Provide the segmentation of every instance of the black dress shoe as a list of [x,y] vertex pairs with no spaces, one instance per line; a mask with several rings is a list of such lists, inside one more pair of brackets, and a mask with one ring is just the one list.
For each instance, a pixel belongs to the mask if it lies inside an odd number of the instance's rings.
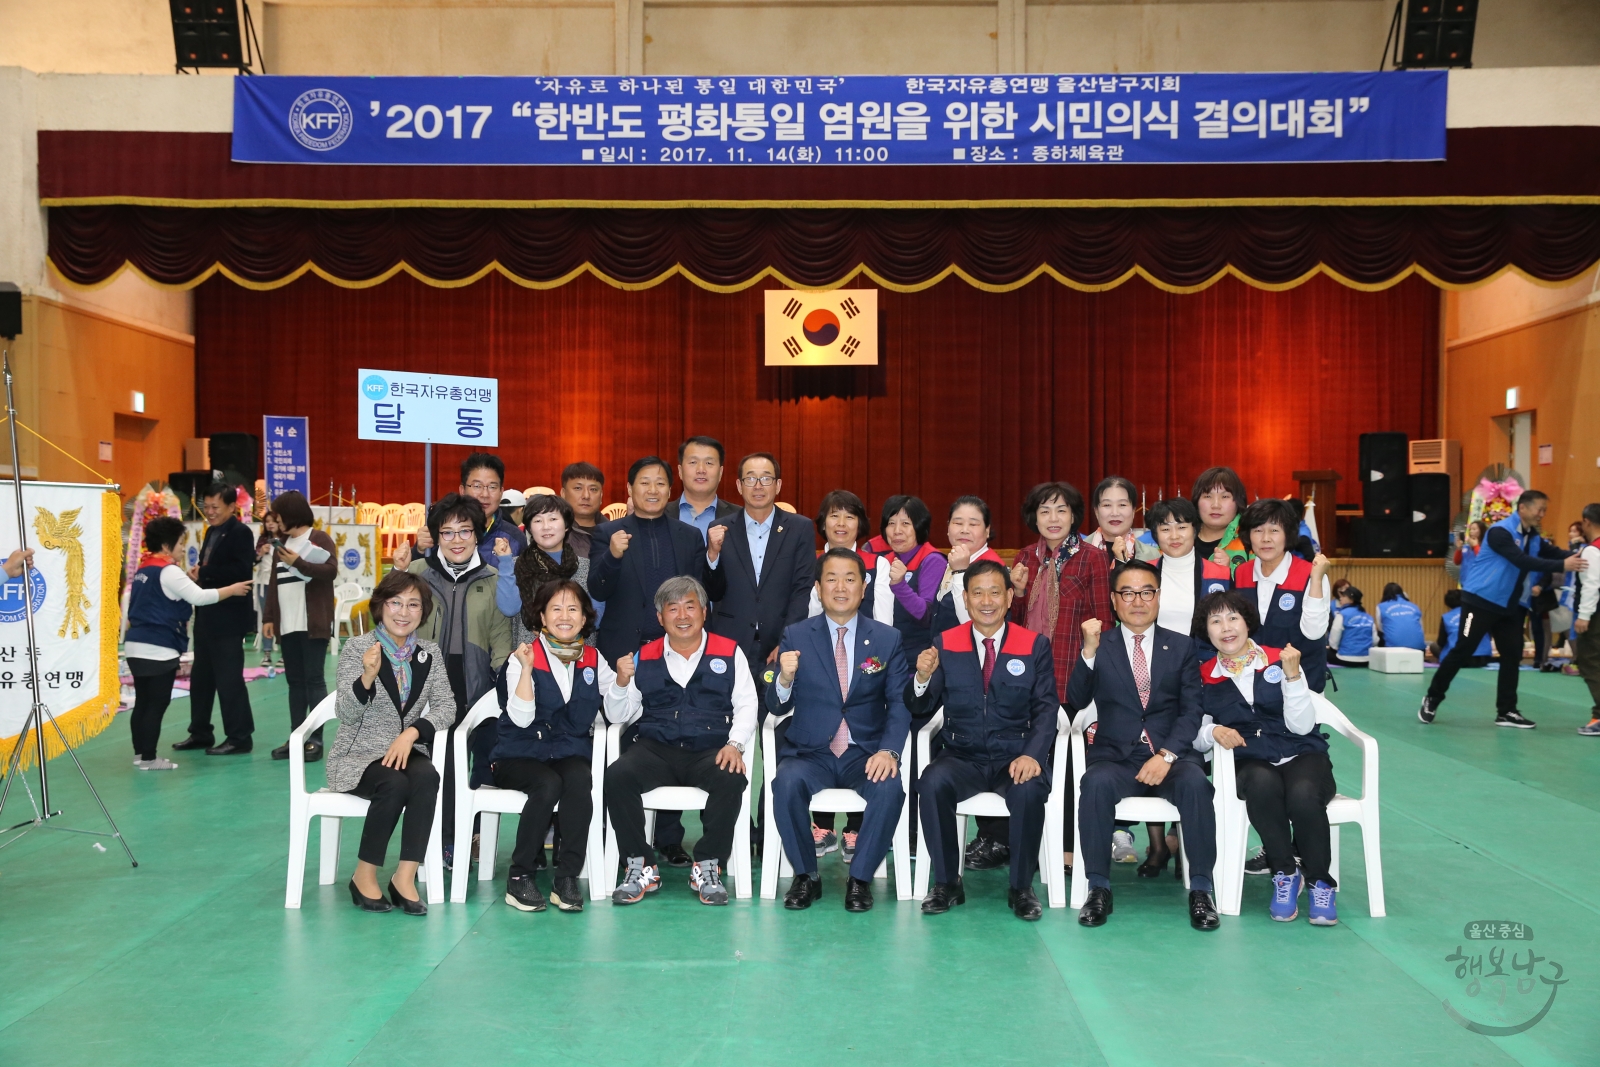
[[873,905],[871,882],[850,877],[847,882],[844,902],[845,910],[858,913],[870,910]]
[[784,907],[789,910],[803,910],[809,908],[813,902],[819,900],[822,894],[820,881],[816,875],[796,874],[784,898]]
[[1104,925],[1113,910],[1112,892],[1109,888],[1091,887],[1086,902],[1080,910],[1078,921],[1082,926],[1095,927]]
[[1009,846],[1003,843],[978,837],[966,849],[965,857],[967,868],[975,870],[993,870],[1009,865]]
[[670,844],[657,847],[658,855],[662,863],[668,866],[676,868],[687,868],[693,865],[689,855],[680,844]]
[[225,741],[221,744],[212,746],[205,749],[205,755],[224,755],[249,754],[252,750],[253,746],[249,744],[240,745],[230,741]]
[[208,749],[214,746],[214,739],[201,739],[191,735],[182,741],[172,744],[171,749],[179,751]]
[[921,913],[932,915],[945,913],[954,905],[965,904],[964,884],[958,881],[953,884],[934,882],[921,904]]
[[1162,874],[1173,854],[1164,847],[1158,855],[1153,849],[1147,850],[1147,857],[1138,867],[1136,872],[1139,877],[1148,878],[1157,878]]
[[1011,888],[1008,892],[1008,905],[1017,918],[1027,921],[1037,921],[1042,917],[1043,909],[1040,901],[1030,886],[1021,889]]
[[420,916],[426,915],[428,910],[427,904],[419,898],[415,900],[408,899],[399,893],[392,880],[388,886],[388,893],[393,905],[402,909],[407,915]]
[[1210,931],[1218,929],[1220,922],[1218,914],[1209,892],[1195,890],[1189,893],[1188,907],[1191,926],[1197,930]]
[[321,742],[313,740],[305,743],[304,750],[304,755],[306,762],[317,762],[322,760],[324,753],[324,748]]
[[271,758],[274,760],[287,760],[289,757],[289,745],[286,741],[286,743],[276,748],[271,751]]
[[382,897],[370,898],[363,895],[351,878],[348,887],[352,897],[353,904],[365,911],[380,913],[392,911],[395,907]]

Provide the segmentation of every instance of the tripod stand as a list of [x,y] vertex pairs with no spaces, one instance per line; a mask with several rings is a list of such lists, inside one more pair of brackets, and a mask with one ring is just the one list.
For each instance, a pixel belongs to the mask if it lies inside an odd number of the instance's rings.
[[[7,847],[35,829],[48,829],[117,839],[135,868],[138,862],[57,721],[42,700],[42,678],[39,670],[30,567],[25,557],[23,565],[23,578],[28,660],[31,680],[31,707],[10,758],[0,793],[0,810],[2,814],[14,784],[20,781],[32,807],[32,817],[0,830],[0,837],[9,837],[0,843],[0,849]],[[62,748],[69,755],[111,828],[109,832],[69,827],[50,821],[61,817],[62,811],[51,809],[49,776],[44,728],[47,719],[56,732]],[[20,457],[17,442],[12,368],[8,349],[2,354],[12,471],[20,549],[27,550],[27,530],[23,505]],[[38,798],[20,772],[20,760],[31,731],[38,771]]]

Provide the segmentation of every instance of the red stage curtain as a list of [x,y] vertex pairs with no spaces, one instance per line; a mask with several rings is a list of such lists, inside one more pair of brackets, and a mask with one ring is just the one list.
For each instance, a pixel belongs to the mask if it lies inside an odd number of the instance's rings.
[[1015,288],[1045,269],[1076,287],[1113,287],[1140,268],[1164,287],[1190,290],[1210,284],[1229,267],[1264,285],[1292,286],[1322,266],[1356,285],[1387,286],[1416,267],[1444,285],[1479,283],[1511,264],[1550,282],[1574,277],[1600,258],[1600,206],[1577,203],[1455,206],[1274,206],[1226,208],[738,209],[175,208],[122,205],[51,207],[48,254],[59,271],[78,285],[102,282],[128,263],[163,284],[193,284],[219,266],[248,285],[282,285],[313,264],[332,279],[369,284],[404,266],[444,286],[471,280],[496,265],[521,281],[554,285],[588,267],[621,284],[646,287],[681,269],[709,287],[745,287],[770,269],[801,286],[832,287],[863,265],[889,288],[921,287],[955,266],[980,286]]
[[[1089,490],[1099,477],[1119,472],[1155,496],[1183,491],[1205,465],[1231,462],[1255,495],[1292,493],[1295,468],[1340,469],[1345,501],[1356,501],[1357,434],[1394,429],[1422,438],[1436,436],[1438,290],[1415,278],[1380,292],[1359,292],[1324,278],[1275,294],[1230,279],[1191,296],[1169,294],[1139,280],[1098,295],[1077,292],[1045,279],[1007,293],[985,293],[953,278],[923,292],[880,294],[882,364],[878,368],[792,370],[763,368],[761,290],[718,295],[677,278],[644,291],[620,291],[588,277],[553,290],[527,290],[495,275],[464,288],[440,289],[404,277],[356,291],[307,277],[280,289],[255,292],[215,278],[196,291],[198,432],[260,431],[262,414],[310,416],[312,486],[354,485],[363,499],[405,502],[422,494],[422,446],[356,440],[358,367],[494,376],[502,380],[501,444],[511,486],[555,484],[564,463],[587,458],[607,472],[607,500],[621,499],[627,463],[652,451],[672,459],[683,436],[710,433],[726,443],[731,460],[748,451],[771,450],[784,462],[782,498],[809,514],[825,491],[846,486],[864,497],[873,514],[888,494],[921,494],[940,519],[954,496],[974,491],[992,503],[998,544],[1023,544],[1018,504],[1030,484],[1055,476]],[[463,448],[440,448],[437,490],[452,490]],[[738,499],[730,475],[723,493]]]

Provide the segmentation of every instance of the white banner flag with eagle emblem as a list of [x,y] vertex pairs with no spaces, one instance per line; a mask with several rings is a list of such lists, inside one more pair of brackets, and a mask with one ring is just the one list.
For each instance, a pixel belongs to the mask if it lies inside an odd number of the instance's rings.
[[[29,545],[34,551],[32,567],[26,574],[0,582],[0,758],[9,758],[32,705],[32,679],[27,648],[26,604],[32,600],[43,703],[74,746],[105,729],[117,710],[120,690],[117,666],[121,540],[121,501],[115,490],[105,485],[23,482],[22,498]],[[14,487],[9,480],[0,483],[0,559],[20,546]],[[46,723],[47,754],[52,758],[62,752],[57,732]],[[25,765],[33,759],[31,738],[22,756]]]
[[764,294],[765,341],[765,366],[876,366],[878,362],[878,291],[874,289],[842,289],[825,291],[767,290]]

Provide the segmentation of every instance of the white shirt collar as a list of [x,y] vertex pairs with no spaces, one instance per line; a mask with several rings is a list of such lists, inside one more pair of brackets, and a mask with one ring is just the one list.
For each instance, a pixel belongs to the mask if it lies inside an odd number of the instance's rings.
[[694,652],[687,656],[683,656],[674,649],[669,639],[664,638],[664,655],[674,657],[685,662],[693,664],[702,656],[707,645],[707,632],[703,631],[699,646]]
[[1277,566],[1270,575],[1263,575],[1262,566],[1259,556],[1253,560],[1254,574],[1258,583],[1269,583],[1275,585],[1281,584],[1286,577],[1293,556],[1286,552]]
[[[975,650],[979,658],[980,666],[984,663],[984,647],[983,643],[986,639],[978,629],[974,623],[969,627],[971,632]],[[997,655],[1004,642],[1007,625],[1003,622],[1000,627],[991,638],[987,639],[994,641]]]

